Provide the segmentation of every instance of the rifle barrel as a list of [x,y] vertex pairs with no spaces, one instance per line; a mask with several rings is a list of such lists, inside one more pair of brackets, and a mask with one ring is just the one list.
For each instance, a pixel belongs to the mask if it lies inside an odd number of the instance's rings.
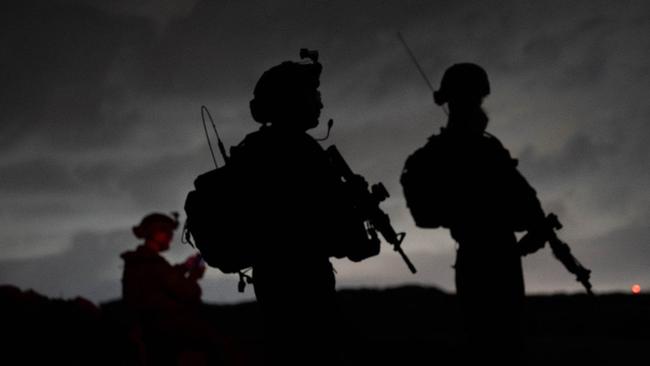
[[557,237],[555,231],[551,230],[549,241],[549,244],[555,257],[561,262],[568,271],[576,276],[576,281],[581,283],[589,295],[593,295],[592,289],[592,285],[590,282],[590,275],[591,271],[583,266],[573,255],[569,246]]
[[398,252],[406,264],[410,271],[410,272],[414,274],[417,273],[417,270],[413,264],[402,249],[400,245],[394,245],[394,250]]

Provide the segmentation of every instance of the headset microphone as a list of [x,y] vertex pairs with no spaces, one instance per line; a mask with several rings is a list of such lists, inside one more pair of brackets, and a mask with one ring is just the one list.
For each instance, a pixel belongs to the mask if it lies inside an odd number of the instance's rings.
[[330,118],[328,121],[327,129],[327,133],[326,133],[325,137],[317,139],[315,140],[318,141],[324,141],[328,139],[330,134],[331,129],[333,126],[334,120]]

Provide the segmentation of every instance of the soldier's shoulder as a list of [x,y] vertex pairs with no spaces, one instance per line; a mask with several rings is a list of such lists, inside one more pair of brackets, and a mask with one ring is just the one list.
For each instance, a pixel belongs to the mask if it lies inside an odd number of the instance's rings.
[[486,131],[484,131],[481,137],[482,143],[485,147],[485,148],[490,149],[497,151],[507,151],[502,142],[494,135]]
[[513,159],[509,151],[498,138],[494,135],[486,131],[483,134],[483,138],[485,149],[485,153],[489,154],[501,160],[506,161],[508,165],[517,166],[518,162],[517,159]]
[[230,148],[231,157],[237,160],[245,160],[248,158],[257,158],[261,155],[263,156],[268,148],[273,142],[273,138],[269,132],[265,127],[261,128],[248,134],[236,145]]
[[125,262],[129,262],[133,263],[138,262],[145,262],[158,261],[163,258],[158,254],[152,250],[143,245],[140,245],[134,250],[123,252],[120,256]]
[[483,139],[488,142],[497,146],[503,147],[503,145],[499,139],[494,135],[489,132],[485,131],[484,131],[482,135]]
[[447,143],[452,137],[448,131],[443,127],[441,127],[438,133],[435,133],[429,136],[425,145],[424,144],[424,148],[435,148]]
[[417,149],[409,155],[406,161],[405,168],[407,170],[419,166],[430,165],[432,161],[438,160],[444,147],[447,143],[444,133],[444,129],[441,129],[441,131],[430,136],[428,138],[425,144]]
[[246,134],[244,138],[237,146],[243,147],[246,146],[246,147],[255,146],[267,140],[271,137],[269,133],[265,127],[261,127],[261,128],[257,130],[250,133]]

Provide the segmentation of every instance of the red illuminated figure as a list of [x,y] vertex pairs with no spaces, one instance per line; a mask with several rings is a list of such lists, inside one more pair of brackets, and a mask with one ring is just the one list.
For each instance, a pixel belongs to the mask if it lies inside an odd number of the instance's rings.
[[641,286],[638,284],[634,284],[631,289],[632,293],[635,295],[636,295],[640,294],[641,290]]
[[122,280],[124,302],[131,315],[143,348],[141,356],[147,364],[160,364],[165,360],[176,359],[178,365],[206,365],[208,361],[208,350],[217,349],[217,338],[214,333],[199,316],[201,309],[201,289],[197,282],[204,274],[206,268],[198,256],[191,256],[184,262],[173,266],[159,254],[169,249],[174,232],[178,226],[177,213],[172,217],[156,212],[145,217],[138,226],[133,227],[133,232],[136,237],[145,241],[134,250],[123,253],[124,269]]

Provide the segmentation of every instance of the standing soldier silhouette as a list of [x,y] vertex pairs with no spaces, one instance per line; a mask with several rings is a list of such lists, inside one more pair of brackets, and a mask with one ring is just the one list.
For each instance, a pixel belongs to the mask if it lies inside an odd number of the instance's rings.
[[[296,62],[286,61],[264,72],[256,85],[250,107],[254,120],[262,125],[260,129],[246,136],[242,143],[232,149],[232,167],[244,167],[239,173],[244,175],[241,189],[248,193],[244,207],[255,207],[255,212],[249,212],[248,236],[257,236],[253,273],[255,294],[263,316],[269,363],[287,365],[325,365],[338,364],[340,360],[335,331],[338,321],[334,270],[328,258],[346,256],[346,243],[363,227],[353,217],[342,190],[340,176],[336,175],[326,153],[317,141],[305,132],[319,125],[320,112],[323,106],[318,88],[322,66],[317,61],[317,52],[304,50],[312,61]],[[359,178],[360,185],[366,182]]]
[[496,137],[486,132],[488,118],[482,107],[483,100],[491,92],[486,72],[477,64],[461,63],[452,66],[445,71],[439,90],[434,92],[435,104],[445,107],[448,115],[447,125],[439,133],[430,137],[426,145],[409,157],[405,165],[401,180],[408,206],[417,226],[425,228],[448,228],[452,237],[457,243],[457,256],[454,268],[457,293],[470,347],[466,354],[484,361],[518,360],[522,350],[521,315],[524,297],[524,283],[520,252],[515,235],[517,231],[537,232],[544,226],[544,213],[533,189],[516,169],[517,163]]

